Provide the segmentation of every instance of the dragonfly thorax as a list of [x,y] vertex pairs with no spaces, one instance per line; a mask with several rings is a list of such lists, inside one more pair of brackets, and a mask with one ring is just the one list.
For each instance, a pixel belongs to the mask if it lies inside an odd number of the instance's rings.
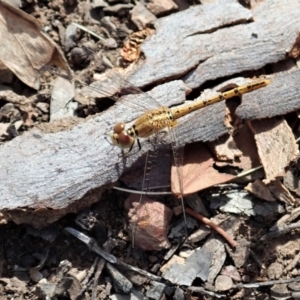
[[125,130],[125,123],[117,123],[114,127],[111,137],[113,144],[118,146],[122,148],[132,148],[132,147],[136,139],[139,144],[139,138],[147,138],[154,134],[155,134],[167,127],[171,128],[176,125],[176,121],[170,109],[166,107],[160,107],[160,108],[149,111],[145,113],[137,119],[131,127]]

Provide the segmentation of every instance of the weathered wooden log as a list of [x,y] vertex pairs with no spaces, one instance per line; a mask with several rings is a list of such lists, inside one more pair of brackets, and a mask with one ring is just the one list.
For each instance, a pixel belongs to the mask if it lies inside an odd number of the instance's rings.
[[[128,106],[125,99],[100,115],[81,123],[66,131],[54,133],[44,133],[35,129],[0,147],[0,203],[5,219],[12,220],[18,223],[29,223],[38,226],[52,222],[68,212],[75,212],[97,201],[104,190],[118,179],[126,168],[130,167],[136,160],[153,147],[149,141],[142,141],[142,150],[126,157],[122,157],[120,149],[111,145],[107,134],[118,121],[131,122],[142,113],[142,108],[138,103],[144,99],[142,94],[140,97],[134,96],[136,104]],[[205,5],[197,12],[197,23],[204,18],[203,23],[206,27],[193,27],[192,17],[196,8],[179,13],[184,23],[178,22],[165,27],[168,32],[162,40],[158,40],[150,46],[150,40],[144,48],[146,56],[145,62],[132,78],[136,82],[135,78],[139,78],[141,86],[167,78],[180,76],[196,66],[205,56],[208,63],[208,53],[212,56],[215,50],[219,49],[217,72],[199,82],[199,85],[208,80],[242,71],[260,68],[268,63],[281,60],[291,48],[296,39],[296,26],[300,15],[295,0],[288,5],[290,14],[287,22],[285,11],[275,0],[267,13],[268,7],[264,8],[269,28],[278,35],[261,35],[252,37],[256,31],[249,26],[254,23],[233,26],[238,22],[252,19],[248,10],[241,8],[242,16],[236,20],[230,18],[227,7],[210,6],[208,11]],[[187,116],[184,123],[176,128],[176,135],[180,137],[179,146],[195,141],[210,141],[216,139],[227,132],[224,122],[225,104],[221,102],[195,113],[195,117]],[[251,102],[262,95],[264,101],[271,105],[279,101],[276,95],[292,96],[299,87],[296,73],[286,75],[286,85],[277,84],[276,77],[274,83],[265,88],[244,96],[243,102],[247,103],[247,113],[255,120],[255,113],[251,114]],[[183,102],[188,88],[181,80],[160,85],[149,93],[162,105],[176,105]],[[251,39],[243,45],[243,54],[248,53],[247,65],[240,54],[235,57],[235,51],[238,55],[239,45],[235,39],[226,41],[226,52],[229,56],[225,58],[224,45],[224,30],[232,30],[232,37],[240,35],[241,26]],[[145,47],[156,49],[155,55],[159,61],[153,62],[148,55]],[[164,62],[169,54],[172,58],[173,65],[179,69],[167,71],[170,67]],[[232,63],[237,66],[246,65],[244,69],[239,67],[228,69],[228,63],[220,64],[229,60],[232,56]],[[204,32],[199,42],[192,39],[199,36],[197,32]],[[179,57],[183,52],[193,63]],[[177,41],[175,32],[181,32],[182,39]],[[163,24],[170,16],[161,20],[160,30],[163,31]],[[292,109],[279,111],[271,116],[282,114]],[[216,47],[213,45],[217,35],[220,39]],[[207,54],[201,54],[205,47],[209,47]],[[164,48],[158,49],[160,42],[164,41]],[[275,14],[274,10],[278,5],[280,13]],[[252,41],[259,39],[259,47]],[[228,50],[228,44],[232,44],[232,51]],[[255,106],[256,112],[264,108]],[[158,78],[149,73],[161,74]],[[240,15],[236,10],[232,15]],[[174,30],[174,36],[170,34],[170,30]],[[165,144],[171,141],[166,137]],[[275,54],[270,51],[276,47]],[[221,28],[231,24],[230,28]],[[207,24],[211,18],[212,25]],[[193,44],[197,45],[197,53]],[[145,67],[149,60],[149,67]],[[292,105],[293,111],[297,107]],[[150,70],[145,73],[145,68]],[[242,110],[237,113],[242,115]],[[259,57],[259,63],[255,60]],[[209,66],[213,69],[213,63]]]
[[299,35],[300,3],[296,0],[290,0],[287,6],[285,2],[278,0],[267,0],[256,6],[252,13],[236,3],[224,3],[216,2],[211,4],[196,6],[188,10],[158,20],[155,24],[156,34],[150,37],[141,47],[146,59],[130,79],[136,86],[143,86],[171,78],[178,78],[185,74],[184,81],[191,88],[196,88],[209,81],[245,71],[257,70],[269,64],[283,60],[288,56],[293,57],[298,55],[297,40]]

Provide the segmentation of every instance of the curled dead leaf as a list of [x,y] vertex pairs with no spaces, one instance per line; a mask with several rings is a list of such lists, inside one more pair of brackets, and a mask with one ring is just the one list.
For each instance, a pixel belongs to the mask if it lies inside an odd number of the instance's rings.
[[18,77],[22,81],[29,86],[35,89],[39,89],[39,79],[41,74],[45,69],[46,67],[55,66],[60,68],[65,71],[69,78],[71,75],[71,71],[62,53],[52,40],[41,31],[41,26],[39,22],[31,16],[3,1],[0,1],[0,37],[1,41],[0,54],[0,61]]

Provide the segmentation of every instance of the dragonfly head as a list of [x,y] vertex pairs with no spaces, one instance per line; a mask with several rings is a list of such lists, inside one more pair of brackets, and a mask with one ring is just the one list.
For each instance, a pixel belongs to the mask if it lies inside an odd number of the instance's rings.
[[117,123],[114,127],[113,132],[110,136],[113,144],[122,148],[131,148],[135,140],[132,136],[129,135],[125,129],[125,124],[123,123]]

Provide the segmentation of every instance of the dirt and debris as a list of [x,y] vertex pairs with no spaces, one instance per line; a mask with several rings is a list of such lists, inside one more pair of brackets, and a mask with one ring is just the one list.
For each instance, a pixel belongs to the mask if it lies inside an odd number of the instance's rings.
[[[281,0],[247,1],[192,1],[153,0],[145,2],[99,0],[91,2],[78,1],[22,2],[16,7],[0,1],[1,34],[0,61],[0,189],[0,299],[156,299],[287,299],[300,294],[299,255],[300,236],[299,181],[299,79],[299,39],[300,1],[293,0],[287,5]],[[111,144],[109,136],[116,122],[130,124],[146,110],[162,105],[170,107],[185,104],[187,99],[195,101],[244,85],[262,77],[271,78],[271,84],[248,94],[215,104],[182,118],[170,135],[165,132],[141,141],[141,150],[137,142],[130,153]],[[127,195],[127,188],[143,191],[148,195]],[[185,208],[181,206],[180,193],[185,195]],[[150,95],[154,100],[149,107],[146,102]],[[171,148],[178,150],[174,158]],[[110,73],[109,67],[120,73]],[[178,138],[176,146],[171,136]]]

